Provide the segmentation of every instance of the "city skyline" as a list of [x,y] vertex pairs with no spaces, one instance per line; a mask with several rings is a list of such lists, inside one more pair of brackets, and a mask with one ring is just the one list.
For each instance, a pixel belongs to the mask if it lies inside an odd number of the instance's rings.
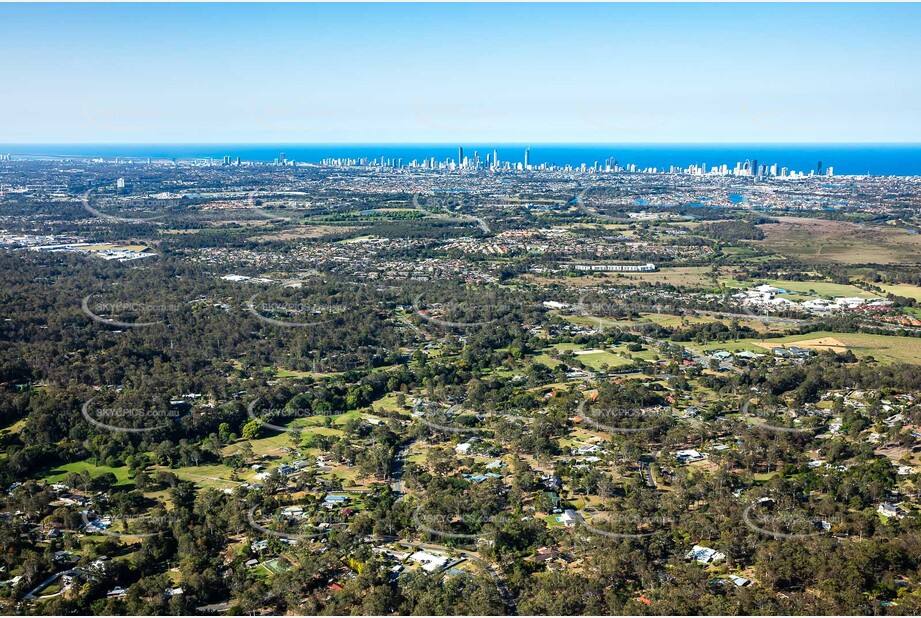
[[789,4],[524,5],[113,5],[85,6],[0,4],[0,34],[8,47],[0,78],[19,87],[0,102],[0,143],[457,143],[467,142],[596,143],[921,143],[921,123],[912,102],[921,96],[921,77],[913,60],[921,49],[916,36],[921,10],[917,5]]
[[626,172],[797,178],[813,175],[839,175],[852,176],[884,175],[911,176],[921,172],[921,145],[799,144],[644,145],[628,144],[463,144],[325,144],[210,144],[58,145],[0,144],[0,160],[58,159],[99,163],[105,162],[170,164],[180,162],[196,165],[302,165],[413,168],[447,171],[492,171],[496,172],[538,170],[598,173]]

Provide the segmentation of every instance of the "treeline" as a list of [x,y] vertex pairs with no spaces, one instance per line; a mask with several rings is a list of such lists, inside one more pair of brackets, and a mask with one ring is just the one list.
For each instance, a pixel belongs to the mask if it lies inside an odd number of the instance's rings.
[[754,222],[738,220],[732,220],[730,221],[718,221],[701,225],[696,231],[701,234],[727,244],[732,244],[742,240],[762,240],[765,236],[763,231]]

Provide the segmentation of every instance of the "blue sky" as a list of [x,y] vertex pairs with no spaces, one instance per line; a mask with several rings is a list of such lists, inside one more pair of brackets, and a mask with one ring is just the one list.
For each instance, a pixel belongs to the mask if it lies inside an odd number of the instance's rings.
[[199,4],[0,4],[0,143],[247,142],[293,143],[298,142],[535,142],[921,142],[921,5],[907,4],[718,4]]

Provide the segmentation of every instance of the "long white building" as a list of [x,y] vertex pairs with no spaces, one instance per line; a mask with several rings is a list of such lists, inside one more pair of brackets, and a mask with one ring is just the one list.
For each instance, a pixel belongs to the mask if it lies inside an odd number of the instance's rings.
[[600,272],[651,272],[656,271],[656,265],[651,262],[646,264],[581,264],[575,265],[575,270],[579,271]]

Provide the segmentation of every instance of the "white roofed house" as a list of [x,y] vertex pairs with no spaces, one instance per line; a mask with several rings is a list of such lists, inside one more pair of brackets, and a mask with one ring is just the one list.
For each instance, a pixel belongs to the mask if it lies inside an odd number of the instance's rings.
[[907,511],[896,504],[887,502],[883,502],[878,507],[877,512],[886,517],[893,517],[901,519],[908,515],[908,511]]
[[701,564],[709,565],[716,564],[726,558],[726,555],[711,548],[695,544],[685,557],[688,560],[694,560]]
[[468,442],[465,442],[460,444],[456,445],[455,450],[458,454],[462,454],[466,455],[469,452],[473,445]]
[[690,463],[703,460],[707,458],[707,454],[699,452],[695,449],[683,449],[675,452],[674,455],[677,460],[682,463]]
[[571,527],[578,525],[582,518],[577,512],[572,509],[566,509],[561,516],[558,517],[558,520],[566,526]]
[[422,569],[429,572],[433,572],[443,568],[449,562],[449,558],[443,556],[437,555],[420,550],[415,552],[409,556],[409,559],[419,564]]
[[752,582],[748,579],[737,575],[729,575],[729,580],[737,587],[743,587],[748,585]]

